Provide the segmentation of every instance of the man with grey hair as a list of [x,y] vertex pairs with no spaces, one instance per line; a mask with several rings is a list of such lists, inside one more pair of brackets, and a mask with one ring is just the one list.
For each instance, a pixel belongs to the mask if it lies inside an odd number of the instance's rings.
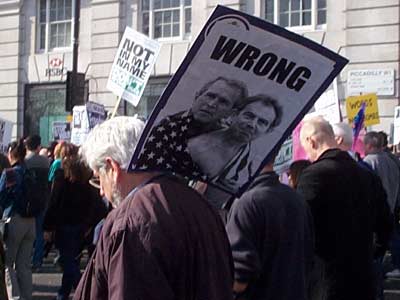
[[337,141],[338,148],[344,151],[351,151],[353,143],[353,132],[351,127],[347,123],[341,122],[342,123],[337,123],[332,125],[332,127],[334,132],[336,143]]
[[390,207],[392,213],[394,212],[396,205],[399,205],[400,189],[400,171],[399,167],[382,149],[382,145],[381,138],[378,132],[373,131],[366,133],[363,141],[366,157],[365,155],[364,161],[369,164],[376,173],[380,178],[387,194],[387,200]]
[[[349,156],[347,152],[338,149],[333,130],[329,123],[320,117],[304,121],[300,134],[300,141],[309,158],[313,163],[305,169],[300,178],[297,189],[304,197],[309,204],[314,221],[315,229],[315,242],[316,262],[313,274],[312,295],[311,299],[359,299],[370,300],[375,299],[375,287],[373,259],[374,255],[381,255],[386,249],[390,234],[391,226],[390,212],[379,206],[384,203],[386,195],[378,178],[371,172],[358,166],[357,162]],[[376,232],[378,243],[374,254],[373,248],[373,236]]]
[[398,163],[392,158],[384,150],[382,137],[380,133],[373,131],[366,133],[364,140],[364,147],[366,155],[364,161],[371,166],[371,167],[380,178],[387,195],[387,202],[391,211],[396,217],[397,221],[395,224],[391,245],[392,256],[392,260],[394,268],[391,272],[387,273],[387,276],[392,277],[400,277],[400,256],[397,248],[399,237],[398,213],[400,204],[400,171]]
[[233,279],[233,267],[229,243],[222,223],[219,217],[202,197],[175,177],[159,172],[138,172],[128,173],[127,168],[143,127],[143,122],[133,117],[119,117],[106,121],[98,126],[91,132],[82,148],[82,156],[100,179],[101,194],[107,197],[116,207],[108,216],[104,223],[101,234],[92,259],[89,263],[74,296],[74,300],[101,299],[209,299],[213,300],[231,299]]
[[347,151],[350,156],[357,161],[360,166],[365,168],[369,170],[372,170],[371,166],[367,163],[362,160],[359,154],[352,151],[353,143],[353,131],[349,124],[342,122],[341,123],[337,123],[332,125],[332,126],[337,144],[338,148],[343,151]]

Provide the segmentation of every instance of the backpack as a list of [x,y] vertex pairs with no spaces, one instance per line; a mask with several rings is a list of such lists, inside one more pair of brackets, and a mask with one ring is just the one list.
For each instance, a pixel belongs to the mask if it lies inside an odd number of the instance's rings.
[[19,198],[19,205],[16,206],[16,211],[23,217],[34,217],[38,216],[41,210],[42,204],[43,193],[38,182],[37,177],[35,172],[31,170],[25,168],[23,172],[22,183],[21,188],[22,186],[22,194]]
[[37,181],[36,174],[31,170],[24,168],[22,168],[20,172],[12,168],[7,170],[7,173],[21,173],[22,177],[20,184],[16,184],[12,186],[10,192],[12,200],[12,211],[18,213],[22,217],[34,217],[38,216],[42,209],[42,203],[43,193]]

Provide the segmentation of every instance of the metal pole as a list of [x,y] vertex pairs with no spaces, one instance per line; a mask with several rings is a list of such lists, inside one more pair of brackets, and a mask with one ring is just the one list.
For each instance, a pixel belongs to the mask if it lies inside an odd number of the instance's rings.
[[73,57],[72,78],[72,89],[71,93],[73,97],[76,95],[77,84],[77,80],[78,58],[79,36],[79,29],[80,11],[81,1],[79,0],[75,0],[75,6],[74,23],[73,44]]

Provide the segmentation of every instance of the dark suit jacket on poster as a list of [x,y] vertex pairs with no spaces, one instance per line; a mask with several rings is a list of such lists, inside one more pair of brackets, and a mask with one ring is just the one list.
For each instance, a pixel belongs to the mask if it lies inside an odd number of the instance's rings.
[[371,172],[359,166],[346,152],[335,149],[330,149],[323,153],[318,160],[304,170],[299,180],[298,190],[310,205],[315,227],[316,253],[322,264],[318,282],[315,286],[314,292],[325,295],[323,299],[359,299],[370,300],[375,299],[373,265],[373,232],[377,233],[377,243],[382,246],[377,249],[376,255],[381,254],[388,242],[392,226],[392,218],[386,200],[386,194],[378,177]]

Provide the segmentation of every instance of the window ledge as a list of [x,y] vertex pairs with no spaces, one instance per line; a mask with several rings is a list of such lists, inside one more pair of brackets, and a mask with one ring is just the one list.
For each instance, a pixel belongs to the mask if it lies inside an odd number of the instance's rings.
[[295,33],[300,34],[311,32],[321,32],[326,31],[326,24],[322,25],[319,25],[315,27],[311,26],[302,26],[290,27],[286,27],[284,28]]
[[191,41],[191,37],[188,38],[184,38],[179,37],[175,38],[163,38],[155,39],[162,44],[173,44],[186,43],[190,43]]
[[36,51],[36,54],[44,54],[61,53],[72,52],[73,50],[73,48],[71,47],[64,47],[60,48],[56,48],[49,50],[40,49]]

